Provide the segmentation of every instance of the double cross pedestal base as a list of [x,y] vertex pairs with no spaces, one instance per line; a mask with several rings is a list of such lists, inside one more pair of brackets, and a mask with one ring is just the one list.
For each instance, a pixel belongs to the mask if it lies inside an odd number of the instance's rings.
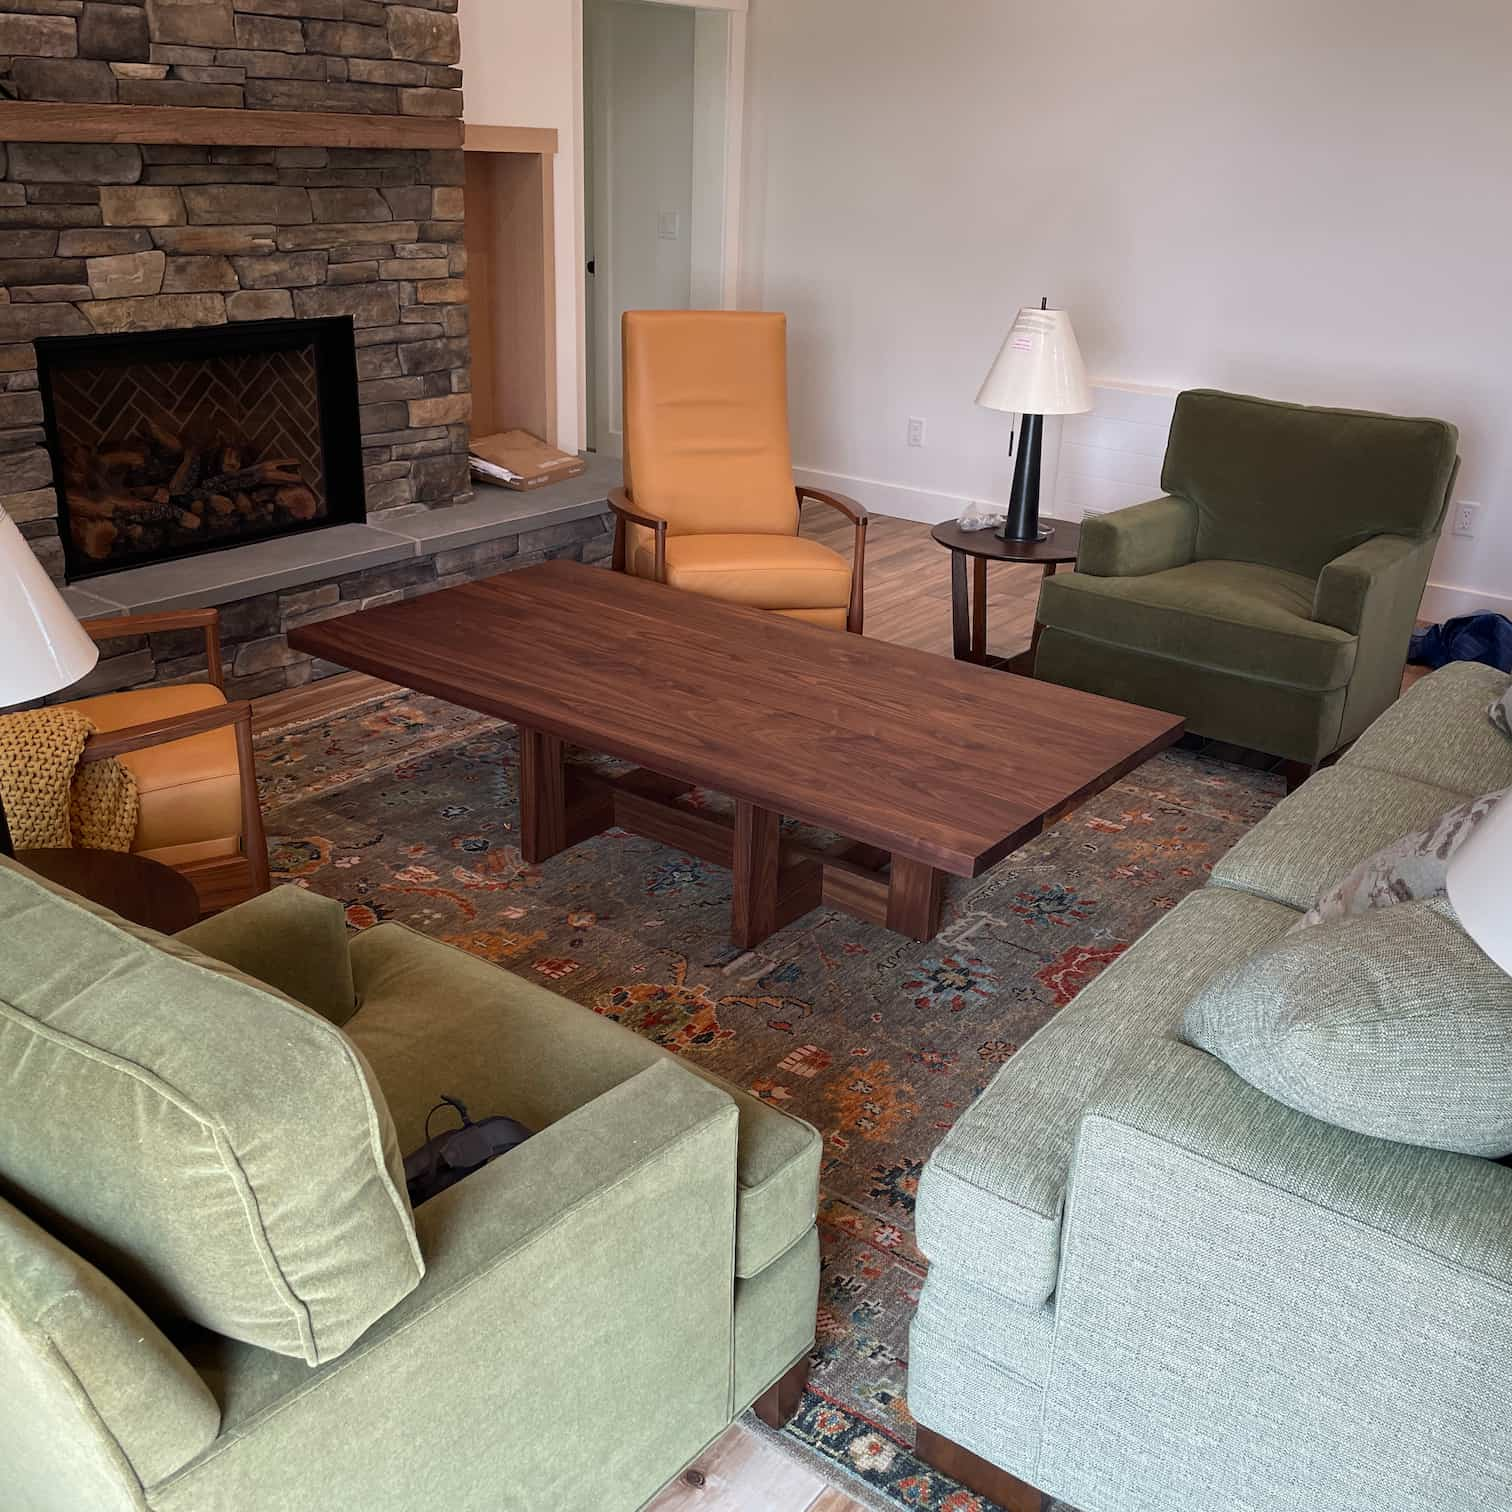
[[779,813],[739,798],[732,817],[696,809],[678,801],[694,784],[642,769],[611,776],[566,761],[563,741],[545,732],[519,728],[519,783],[521,846],[524,859],[533,866],[613,826],[643,836],[731,870],[733,877],[731,939],[741,949],[753,948],[777,930],[817,907],[832,907],[922,942],[938,933],[945,875],[928,863],[858,843],[841,842],[834,850],[820,851],[783,838]]

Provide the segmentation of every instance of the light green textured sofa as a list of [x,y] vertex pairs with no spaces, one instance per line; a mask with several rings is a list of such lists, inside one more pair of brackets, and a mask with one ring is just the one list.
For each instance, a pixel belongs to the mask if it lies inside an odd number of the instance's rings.
[[1431,1512],[1512,1507],[1512,1169],[1498,1162],[1365,1137],[1289,1110],[1180,1037],[1186,1006],[1210,978],[1287,932],[1320,892],[1366,856],[1472,795],[1512,785],[1512,744],[1489,724],[1485,710],[1510,680],[1485,666],[1455,664],[1419,682],[1335,765],[1316,774],[1219,861],[1208,885],[1188,896],[1021,1049],[957,1123],[927,1163],[918,1193],[917,1238],[931,1265],[911,1334],[908,1405],[922,1426],[1024,1482],[1088,1512]]
[[1207,390],[1191,390],[1178,396],[1162,472],[1165,497],[1084,521],[1076,571],[1046,577],[1040,593],[1036,677],[1179,714],[1193,733],[1262,750],[1310,767],[1360,734],[1397,696],[1409,640],[1457,471],[1457,429],[1443,421],[1293,405]]
[[[0,1505],[8,1512],[306,1512],[310,1509],[601,1512],[642,1506],[753,1401],[769,1420],[794,1407],[816,1323],[818,1138],[810,1127],[694,1070],[622,1027],[453,948],[386,924],[348,941],[338,904],[284,887],[164,941],[0,862]],[[534,1139],[410,1212],[396,1158],[423,1143],[426,1114],[443,1093],[463,1098],[475,1117],[505,1112],[538,1131]]]

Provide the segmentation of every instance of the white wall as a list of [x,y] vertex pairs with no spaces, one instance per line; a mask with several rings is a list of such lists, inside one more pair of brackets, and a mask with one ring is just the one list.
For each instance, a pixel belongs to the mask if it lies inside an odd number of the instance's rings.
[[[1503,0],[1270,0],[1148,0],[1130,7],[1099,0],[824,0],[755,0],[750,15],[741,304],[789,311],[795,452],[807,470],[894,512],[941,518],[966,498],[1003,498],[1012,470],[1004,453],[1010,418],[977,410],[971,402],[1017,306],[1045,296],[1070,308],[1093,376],[1153,388],[1212,385],[1305,401],[1444,415],[1462,428],[1461,497],[1485,503],[1477,540],[1446,536],[1434,569],[1439,608],[1512,607],[1512,197],[1506,189],[1512,138],[1506,67],[1512,55],[1512,8]],[[927,447],[905,446],[907,417],[927,419]]]
[[558,133],[558,154],[553,164],[556,226],[558,437],[562,449],[574,451],[582,447],[583,386],[582,336],[583,328],[581,137],[580,5],[577,0],[460,0],[465,119],[472,124],[555,128]]

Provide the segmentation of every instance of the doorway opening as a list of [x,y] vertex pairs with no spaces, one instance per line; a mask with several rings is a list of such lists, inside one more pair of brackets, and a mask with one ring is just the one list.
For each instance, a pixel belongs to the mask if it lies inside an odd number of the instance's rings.
[[611,455],[622,454],[620,318],[626,309],[697,309],[734,307],[741,99],[745,15],[731,9],[638,0],[584,0],[584,178],[586,283],[587,439],[590,449]]

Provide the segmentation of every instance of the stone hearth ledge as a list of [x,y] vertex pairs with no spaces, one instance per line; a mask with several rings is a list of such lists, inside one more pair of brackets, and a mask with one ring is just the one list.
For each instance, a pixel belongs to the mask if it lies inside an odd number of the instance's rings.
[[65,588],[64,597],[79,618],[191,607],[216,607],[275,591],[330,580],[347,574],[605,514],[608,491],[620,483],[620,460],[589,455],[583,475],[527,493],[478,483],[472,501],[451,507],[380,516],[381,524],[345,524],[107,574]]

